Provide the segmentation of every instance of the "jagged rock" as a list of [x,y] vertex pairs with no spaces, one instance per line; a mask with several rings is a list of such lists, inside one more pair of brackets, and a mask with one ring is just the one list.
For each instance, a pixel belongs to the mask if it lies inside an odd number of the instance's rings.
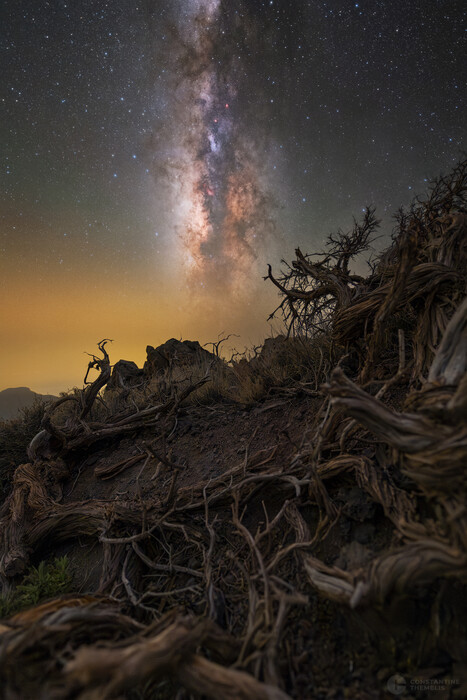
[[278,335],[278,336],[265,339],[265,340],[260,350],[255,356],[248,359],[245,356],[238,361],[238,365],[246,368],[247,367],[254,371],[258,371],[263,367],[272,361],[280,363],[282,361],[287,362],[287,357],[288,339],[283,335]]
[[147,354],[147,359],[144,366],[144,373],[148,378],[163,372],[167,369],[174,366],[183,367],[192,366],[204,361],[210,362],[218,360],[215,355],[202,348],[198,341],[182,341],[172,338],[156,348],[152,346],[147,346],[146,350]]
[[120,360],[115,365],[112,372],[111,377],[107,385],[107,389],[114,389],[121,388],[126,389],[134,386],[142,381],[144,377],[144,371],[141,369],[132,361]]

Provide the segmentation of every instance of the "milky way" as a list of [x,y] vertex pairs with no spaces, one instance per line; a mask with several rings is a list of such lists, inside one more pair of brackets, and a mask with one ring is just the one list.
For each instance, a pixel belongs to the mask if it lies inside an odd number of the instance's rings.
[[[171,181],[176,229],[185,267],[184,272],[192,289],[200,293],[211,294],[221,287],[226,295],[246,296],[259,279],[258,257],[273,245],[276,230],[274,222],[274,198],[270,190],[265,165],[268,155],[265,137],[260,138],[252,123],[246,128],[249,114],[241,113],[237,100],[245,57],[234,55],[231,39],[235,26],[228,25],[239,15],[228,16],[218,0],[185,1],[173,17],[170,46],[173,92],[167,109],[168,123],[156,141],[167,140],[170,144],[164,175]],[[243,26],[248,27],[248,15],[242,19]]]

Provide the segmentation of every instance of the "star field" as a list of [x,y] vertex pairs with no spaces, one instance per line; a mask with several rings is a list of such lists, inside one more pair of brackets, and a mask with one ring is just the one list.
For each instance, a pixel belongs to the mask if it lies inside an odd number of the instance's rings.
[[3,322],[0,388],[28,383],[33,389],[55,391],[81,381],[82,351],[90,351],[101,337],[116,337],[115,355],[141,361],[145,346],[175,336],[209,341],[223,330],[240,333],[244,342],[260,340],[269,331],[264,319],[275,304],[275,294],[260,280],[266,264],[290,256],[297,244],[308,251],[320,248],[329,231],[347,227],[366,205],[374,203],[383,222],[381,247],[390,235],[394,210],[425,190],[428,180],[451,167],[461,155],[465,134],[465,10],[462,2],[426,0],[394,1],[174,0],[135,1],[57,0],[39,3],[4,0],[1,12],[2,85],[1,90],[0,240]]

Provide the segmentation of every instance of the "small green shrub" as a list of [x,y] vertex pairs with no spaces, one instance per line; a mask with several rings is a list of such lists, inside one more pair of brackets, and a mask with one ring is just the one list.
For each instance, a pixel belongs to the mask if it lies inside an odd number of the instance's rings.
[[15,590],[0,598],[0,618],[5,617],[35,605],[47,599],[56,597],[70,591],[72,579],[69,569],[69,559],[65,556],[51,561],[41,561],[37,567],[32,566]]
[[8,617],[14,612],[14,593],[10,592],[1,596],[0,597],[0,619]]

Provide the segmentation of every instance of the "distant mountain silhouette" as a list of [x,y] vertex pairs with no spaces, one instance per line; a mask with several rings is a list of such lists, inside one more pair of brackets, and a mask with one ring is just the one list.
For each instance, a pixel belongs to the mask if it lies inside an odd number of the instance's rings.
[[17,416],[19,410],[32,405],[37,398],[42,398],[45,402],[58,398],[52,395],[44,395],[38,394],[25,387],[18,387],[16,388],[10,388],[0,391],[0,420],[8,420]]

